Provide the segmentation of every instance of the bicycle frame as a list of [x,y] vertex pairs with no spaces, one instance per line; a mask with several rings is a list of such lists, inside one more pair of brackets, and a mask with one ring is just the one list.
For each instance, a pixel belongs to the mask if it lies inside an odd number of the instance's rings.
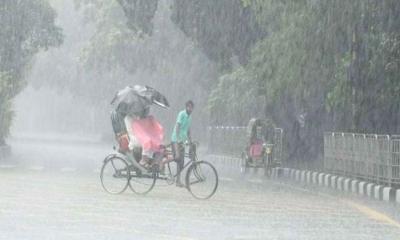
[[[145,169],[132,158],[126,154],[119,153],[115,153],[106,157],[105,161],[111,157],[114,156],[118,156],[127,160],[128,164],[141,170],[142,174],[140,174],[140,177],[144,178],[148,177],[149,178],[151,177],[146,174],[147,170]],[[183,159],[189,159],[189,161],[185,163],[181,170],[181,171],[193,164],[193,163],[197,161],[197,155],[196,144],[192,143],[187,145],[190,147],[188,151],[184,153],[184,155]],[[165,147],[164,154],[167,155],[173,155],[172,146],[173,148],[172,143],[166,146]],[[170,163],[171,162],[167,163],[169,172],[173,178],[177,177],[179,173],[174,174],[173,175],[170,167]],[[165,180],[168,178],[158,176],[157,178],[161,180]],[[179,145],[180,147],[184,147],[183,145]],[[175,159],[174,162],[176,162]]]
[[[188,159],[190,160],[184,164],[181,170],[182,171],[186,168],[191,165],[195,162],[197,161],[197,155],[196,144],[192,143],[190,143],[188,152],[185,152],[184,155],[183,160]],[[166,146],[166,148],[165,153],[168,155],[173,155],[173,153],[172,149],[167,149],[173,147],[172,144],[170,144]],[[179,173],[174,174],[176,175],[172,175],[172,172],[170,166],[170,162],[167,163],[168,167],[168,170],[174,178],[178,176]],[[180,147],[185,147],[182,145],[177,145]],[[165,180],[164,178],[158,178]],[[176,162],[175,159],[174,162]]]
[[[183,161],[187,158],[187,163],[183,162],[180,168],[178,160],[174,159],[177,165],[176,169],[181,170],[174,175],[170,164],[172,161],[166,163],[169,171],[165,177],[160,172],[159,164],[163,160],[165,160],[166,154],[173,154],[172,143],[163,148],[153,157],[156,162],[152,166],[152,168],[142,172],[135,165],[136,160],[132,160],[126,154],[118,153],[112,153],[105,158],[100,173],[101,184],[106,191],[112,194],[119,194],[125,191],[128,187],[137,194],[144,195],[151,191],[155,185],[157,179],[165,180],[168,185],[176,183],[178,177],[185,168],[186,174],[184,177],[185,183],[184,185],[193,196],[198,199],[208,199],[214,194],[218,186],[218,175],[214,166],[206,161],[197,160],[197,145],[192,143],[185,146],[189,146],[188,151],[183,151]],[[116,179],[122,179],[117,181],[117,185],[109,185],[110,181],[116,181]],[[206,182],[209,184],[196,184]],[[178,149],[181,153],[183,149]],[[206,175],[203,174],[205,170]],[[183,145],[178,146],[183,147]]]

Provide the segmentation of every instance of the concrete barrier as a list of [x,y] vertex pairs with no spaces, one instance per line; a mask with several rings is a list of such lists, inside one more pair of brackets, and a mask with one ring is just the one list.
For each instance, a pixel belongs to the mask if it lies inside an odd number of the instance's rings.
[[397,204],[400,204],[400,189],[397,189],[396,192],[396,199],[395,200]]
[[336,189],[337,187],[337,182],[338,176],[334,175],[330,177],[332,178],[331,179],[330,186],[332,189]]
[[284,177],[284,169],[282,168],[276,167],[278,168],[272,168],[271,178],[274,179],[278,179],[282,178],[283,175]]
[[296,175],[295,180],[299,182],[300,180],[301,182],[301,171],[300,170],[296,170]]
[[320,173],[316,172],[312,172],[312,183],[316,185],[318,184],[318,174]]
[[324,183],[326,187],[329,187],[331,183],[331,174],[326,174],[324,177]]
[[351,192],[351,181],[353,181],[349,178],[345,178],[344,181],[343,186],[343,190],[346,192]]
[[306,175],[307,177],[307,182],[308,184],[312,184],[312,171],[308,171]]
[[366,186],[366,195],[369,197],[373,198],[375,193],[374,190],[374,186],[376,185],[372,183],[368,183]]
[[358,194],[361,195],[366,195],[366,188],[367,182],[362,181],[358,183]]
[[383,200],[383,186],[379,185],[375,185],[374,188],[374,199],[379,200]]
[[383,200],[389,202],[393,201],[400,205],[400,189],[396,190],[390,187],[386,187],[372,183],[343,177],[330,174],[299,170],[287,168],[273,168],[273,178],[281,178],[283,177],[291,179],[295,181],[304,183],[317,185],[323,187],[327,187],[335,189],[346,192],[353,193],[371,198],[378,200]]
[[337,182],[337,186],[336,186],[338,190],[343,191],[344,189],[343,190],[344,186],[343,188],[344,181],[344,177],[338,177]]
[[384,187],[383,190],[383,194],[382,199],[385,201],[389,202],[394,201],[395,197],[395,192],[393,188],[389,187]]
[[324,186],[325,176],[327,174],[323,173],[319,173],[318,176],[318,185],[320,186]]
[[306,176],[306,171],[301,171],[301,176],[300,177],[301,179],[299,180],[303,183],[306,183],[306,179],[307,181]]
[[292,169],[291,174],[291,178],[292,180],[296,180],[296,171],[298,170]]
[[351,192],[354,193],[358,194],[359,185],[359,181],[357,180],[352,180],[351,183]]

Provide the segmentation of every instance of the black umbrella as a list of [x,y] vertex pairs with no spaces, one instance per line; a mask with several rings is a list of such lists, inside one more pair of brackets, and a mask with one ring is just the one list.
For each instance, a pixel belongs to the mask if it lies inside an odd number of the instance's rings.
[[135,85],[133,88],[129,86],[117,92],[111,103],[116,106],[116,111],[123,114],[133,115],[143,117],[147,116],[151,104],[155,104],[161,107],[166,108],[170,106],[165,96],[156,90],[150,87],[146,86]]

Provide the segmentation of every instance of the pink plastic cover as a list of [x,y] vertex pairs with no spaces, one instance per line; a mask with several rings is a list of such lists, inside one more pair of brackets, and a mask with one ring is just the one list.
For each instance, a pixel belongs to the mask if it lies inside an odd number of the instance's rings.
[[163,143],[164,132],[163,128],[159,122],[155,120],[153,116],[148,117],[134,120],[132,124],[132,128],[135,136],[142,146],[143,150],[149,150],[155,152],[160,151],[160,147]]
[[253,157],[260,157],[262,155],[263,147],[263,142],[261,141],[257,141],[251,145],[250,148],[250,156]]

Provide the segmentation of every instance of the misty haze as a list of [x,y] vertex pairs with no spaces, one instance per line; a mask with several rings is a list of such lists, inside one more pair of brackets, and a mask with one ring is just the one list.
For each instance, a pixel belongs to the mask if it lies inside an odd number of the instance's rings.
[[274,1],[236,0],[0,0],[0,239],[247,239],[316,239],[400,239],[400,2],[396,0],[280,0]]

